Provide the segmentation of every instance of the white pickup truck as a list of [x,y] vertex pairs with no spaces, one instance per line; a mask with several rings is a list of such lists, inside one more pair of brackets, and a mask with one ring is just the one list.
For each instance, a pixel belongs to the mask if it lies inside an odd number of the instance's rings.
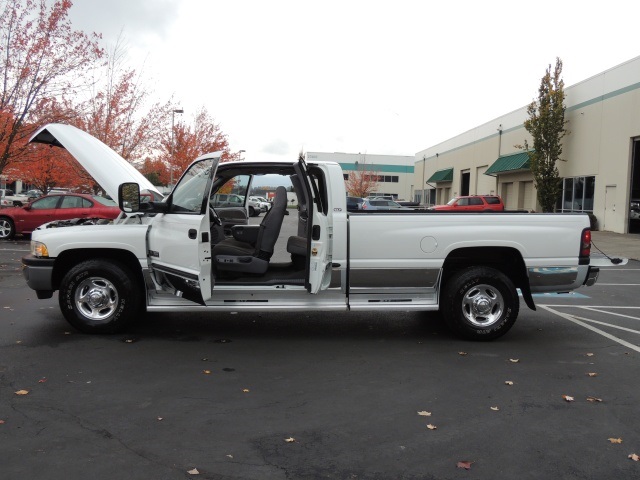
[[20,194],[16,195],[13,190],[7,189],[0,189],[0,207],[8,207],[21,206],[26,204],[30,201],[26,195]]
[[[67,321],[83,332],[116,332],[144,312],[210,311],[214,318],[217,312],[307,310],[344,311],[441,311],[446,324],[461,337],[486,341],[505,334],[515,323],[520,304],[518,288],[525,304],[535,310],[532,292],[565,292],[597,282],[598,268],[590,264],[590,232],[587,214],[453,213],[402,211],[347,212],[343,172],[337,163],[306,163],[302,158],[289,162],[220,162],[220,153],[205,154],[190,164],[169,196],[161,202],[140,203],[140,189],[156,190],[138,171],[98,140],[71,126],[51,124],[38,131],[30,141],[65,147],[118,203],[124,214],[112,224],[51,228],[46,225],[32,233],[31,254],[23,258],[24,277],[39,298],[49,298],[59,289],[59,305]],[[259,225],[248,225],[246,208],[213,208],[214,195],[234,193],[247,198],[253,181],[259,177],[262,184],[278,185],[272,207]],[[284,217],[289,212],[286,191],[289,186],[297,193],[297,229],[278,242]],[[286,250],[273,256],[277,244]]]

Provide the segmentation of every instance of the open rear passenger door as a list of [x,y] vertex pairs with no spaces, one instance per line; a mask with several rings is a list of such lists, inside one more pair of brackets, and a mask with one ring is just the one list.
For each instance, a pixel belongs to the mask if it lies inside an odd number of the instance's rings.
[[326,202],[323,198],[313,175],[309,170],[304,159],[301,154],[298,162],[294,167],[296,173],[302,184],[301,194],[306,198],[299,200],[307,206],[307,226],[306,230],[307,246],[307,257],[305,286],[308,292],[314,294],[327,287],[331,273],[331,249],[332,233],[327,217]]

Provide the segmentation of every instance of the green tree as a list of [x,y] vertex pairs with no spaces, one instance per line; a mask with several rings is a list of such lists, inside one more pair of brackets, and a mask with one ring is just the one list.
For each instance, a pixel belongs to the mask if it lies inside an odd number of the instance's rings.
[[524,122],[524,126],[531,136],[534,143],[531,147],[525,139],[524,148],[528,154],[537,192],[537,198],[543,212],[553,212],[557,200],[561,192],[561,181],[556,164],[562,158],[562,138],[570,132],[566,131],[564,82],[561,77],[563,63],[560,59],[556,58],[555,68],[549,65],[539,87],[538,99],[533,101],[527,108],[529,118]]

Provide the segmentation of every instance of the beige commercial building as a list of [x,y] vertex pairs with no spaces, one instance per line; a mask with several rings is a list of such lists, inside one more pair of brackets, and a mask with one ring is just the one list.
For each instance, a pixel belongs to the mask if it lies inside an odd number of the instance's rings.
[[343,170],[346,180],[351,172],[363,171],[376,173],[378,177],[376,185],[371,195],[386,196],[392,197],[398,200],[412,200],[414,184],[414,157],[410,156],[353,153],[331,152],[307,152],[307,159],[314,161],[333,161],[339,163]]
[[[563,182],[562,198],[557,201],[557,211],[593,213],[596,217],[599,229],[621,233],[640,232],[640,210],[629,208],[633,202],[640,199],[640,56],[576,84],[565,88],[565,98],[567,129],[571,132],[563,140],[563,160],[556,164]],[[504,115],[443,142],[416,153],[414,175],[414,200],[427,204],[443,204],[455,195],[489,194],[501,194],[508,209],[540,211],[527,155],[515,146],[533,142],[522,124],[528,117],[525,107]]]

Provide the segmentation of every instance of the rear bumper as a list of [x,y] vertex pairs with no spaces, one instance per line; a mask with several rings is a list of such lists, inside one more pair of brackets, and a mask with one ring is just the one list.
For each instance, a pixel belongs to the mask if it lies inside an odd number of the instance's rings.
[[51,298],[54,290],[52,281],[55,259],[49,258],[37,258],[30,255],[28,255],[22,258],[22,272],[27,284],[31,289],[35,290],[39,299],[47,298]]
[[594,285],[597,281],[599,274],[599,267],[589,266],[589,267],[586,278],[583,284],[586,286],[590,286]]

